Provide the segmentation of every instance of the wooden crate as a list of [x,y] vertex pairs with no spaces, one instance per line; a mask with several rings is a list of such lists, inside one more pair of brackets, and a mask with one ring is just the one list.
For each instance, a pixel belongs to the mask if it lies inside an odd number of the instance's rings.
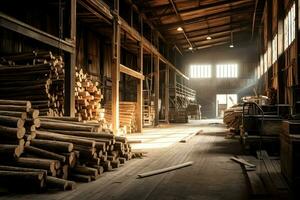
[[300,139],[300,135],[286,134],[286,132],[282,132],[280,136],[280,150],[281,170],[282,174],[287,178],[288,182],[291,186],[296,188],[300,186]]

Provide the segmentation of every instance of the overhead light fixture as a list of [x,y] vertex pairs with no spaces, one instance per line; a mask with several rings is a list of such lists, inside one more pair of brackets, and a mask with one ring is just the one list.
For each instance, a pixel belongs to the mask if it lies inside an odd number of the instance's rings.
[[208,20],[206,20],[207,28],[208,33],[206,39],[207,40],[211,40],[212,38],[210,35],[210,30]]
[[193,50],[193,47],[190,47],[187,49],[192,50]]
[[177,30],[178,31],[183,31],[182,27],[178,27]]
[[230,48],[234,48],[233,41],[233,32],[231,32],[231,44],[229,46]]

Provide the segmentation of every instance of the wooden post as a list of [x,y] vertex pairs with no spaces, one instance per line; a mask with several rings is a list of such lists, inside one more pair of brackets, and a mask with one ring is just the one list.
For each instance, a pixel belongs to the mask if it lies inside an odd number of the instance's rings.
[[112,83],[112,123],[113,133],[117,135],[119,128],[119,89],[120,69],[120,34],[119,13],[119,0],[115,0],[114,3],[116,15],[114,16],[113,25],[113,39],[112,43],[113,57],[113,67],[111,71]]
[[174,77],[173,81],[174,79],[173,85],[174,83],[174,103],[175,105],[174,104],[175,110],[176,113],[177,111],[177,96],[176,92],[177,82],[176,71],[174,71]]
[[[65,79],[65,115],[72,117],[75,117],[75,73],[76,57],[76,53],[74,52],[70,53],[69,60],[69,61],[66,66]],[[70,37],[74,45],[76,45],[76,0],[71,0],[70,10],[71,20],[70,29],[71,29],[70,33]]]
[[[142,132],[143,120],[143,81],[142,79],[138,79],[137,88],[137,103],[136,114],[137,130],[138,132]],[[137,63],[140,67],[141,73],[143,73],[143,45],[141,40],[140,44],[138,56],[138,63]]]
[[154,102],[155,110],[155,115],[154,124],[156,127],[159,123],[159,58],[160,57],[156,56],[153,58],[155,59],[154,62],[154,77],[155,75],[154,84],[154,88],[155,98]]
[[165,119],[166,123],[169,123],[169,67],[170,66],[166,65],[165,78]]

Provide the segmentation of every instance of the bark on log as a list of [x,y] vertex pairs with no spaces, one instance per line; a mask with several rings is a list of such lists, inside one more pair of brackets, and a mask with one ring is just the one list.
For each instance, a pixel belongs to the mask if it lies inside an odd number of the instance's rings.
[[51,172],[51,173],[55,173],[56,169],[56,162],[53,160],[37,158],[33,158],[21,157],[22,158],[18,158],[15,163],[18,167],[19,166],[31,168],[40,169],[44,169]]
[[0,110],[5,111],[10,111],[25,112],[29,112],[30,108],[29,106],[25,106],[11,105],[0,105]]
[[35,147],[31,146],[25,146],[25,152],[27,152],[31,154],[36,155],[40,157],[45,158],[57,160],[64,163],[65,161],[66,163],[66,157],[52,152]]
[[63,191],[65,191],[66,190],[68,185],[68,181],[63,179],[58,178],[49,176],[47,176],[46,181],[46,187],[49,188],[59,189]]
[[20,118],[24,120],[27,118],[27,113],[25,112],[7,111],[0,111],[0,115],[4,116],[8,116]]
[[23,127],[25,122],[23,122],[25,121],[19,118],[8,116],[4,116],[0,115],[0,125],[16,128],[21,128]]
[[63,135],[50,132],[41,131],[37,131],[37,139],[54,140],[66,142],[68,142],[84,146],[95,147],[95,141],[88,140],[79,138],[77,137],[65,136]]
[[25,128],[14,128],[3,126],[0,125],[0,134],[1,138],[14,139],[22,139],[24,136],[26,131]]
[[71,179],[77,182],[91,182],[91,176],[79,174],[72,173],[70,176]]
[[3,160],[11,158],[17,158],[21,156],[19,155],[21,155],[23,151],[23,147],[21,147],[18,145],[2,144],[0,144],[0,160]]
[[73,144],[74,143],[49,140],[33,139],[31,142],[31,144],[32,146],[47,150],[55,152],[71,152],[73,149]]
[[73,172],[85,175],[93,176],[97,176],[98,174],[98,170],[93,168],[81,166],[76,166],[70,170],[73,171]]
[[20,101],[16,100],[0,100],[0,105],[11,105],[22,106],[26,107],[31,108],[31,103],[28,101],[24,101],[18,100]]
[[41,121],[41,129],[48,129],[57,130],[55,129],[61,130],[78,131],[86,131],[91,132],[93,131],[93,127],[87,127],[78,125],[74,125],[66,123],[61,123],[49,122]]

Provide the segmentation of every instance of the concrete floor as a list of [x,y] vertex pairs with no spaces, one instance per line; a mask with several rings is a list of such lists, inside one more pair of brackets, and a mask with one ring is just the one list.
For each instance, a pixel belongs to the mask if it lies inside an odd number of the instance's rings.
[[[221,121],[204,120],[199,121],[191,121],[190,124],[165,126],[161,128],[151,129],[146,129],[143,135],[133,135],[128,137],[131,139],[140,139],[144,143],[133,145],[133,148],[148,152],[143,159],[135,159],[128,162],[122,167],[113,172],[104,173],[102,177],[96,181],[85,184],[79,184],[74,191],[45,193],[44,194],[12,195],[0,196],[0,200],[5,199],[26,199],[30,200],[39,199],[49,200],[60,199],[102,199],[100,200],[111,199],[154,200],[198,199],[205,200],[241,200],[248,199],[248,189],[246,179],[241,169],[240,165],[230,160],[231,156],[241,154],[240,144],[237,140],[229,139],[223,139],[227,130],[223,125],[217,124]],[[137,179],[137,174],[178,164],[187,161],[195,161],[192,166],[166,173],[141,179]],[[177,142],[184,137],[201,129],[204,131],[200,134],[193,137],[186,143]]]

